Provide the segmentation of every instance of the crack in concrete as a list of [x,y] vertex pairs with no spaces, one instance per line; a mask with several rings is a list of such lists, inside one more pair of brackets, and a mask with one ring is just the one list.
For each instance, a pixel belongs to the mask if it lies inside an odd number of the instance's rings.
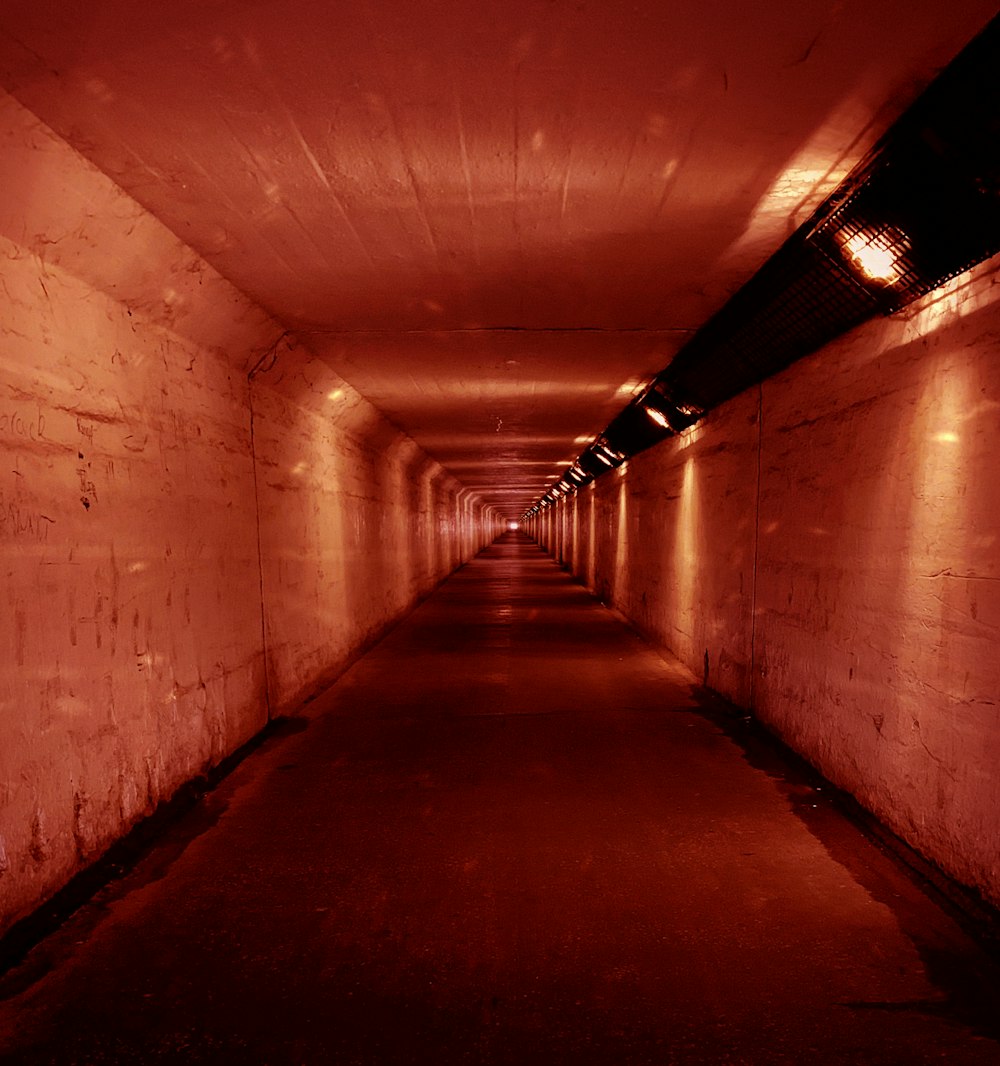
[[920,576],[925,579],[952,578],[963,580],[988,581],[995,582],[1000,580],[1000,576],[980,575],[973,573],[956,573],[949,567],[924,575]]

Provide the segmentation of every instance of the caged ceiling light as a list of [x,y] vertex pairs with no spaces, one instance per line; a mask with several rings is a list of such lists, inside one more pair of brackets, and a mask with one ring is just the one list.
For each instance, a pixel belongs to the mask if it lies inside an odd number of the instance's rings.
[[694,423],[704,412],[692,404],[677,402],[671,394],[667,382],[658,378],[637,401],[639,407],[653,424],[670,433],[680,433]]
[[594,453],[600,461],[608,466],[617,466],[627,458],[626,454],[611,445],[606,438],[600,438],[594,445],[592,449]]
[[842,264],[874,291],[881,311],[891,314],[1000,251],[1000,89],[996,73],[1000,60],[1000,18],[993,20],[886,133],[876,147],[807,224],[806,240]]
[[902,261],[908,246],[907,237],[892,226],[876,232],[860,230],[852,235],[838,234],[844,255],[849,265],[866,280],[891,284],[899,280],[905,271]]
[[592,447],[582,454],[577,461],[577,467],[583,474],[587,481],[594,480],[606,471],[611,464],[611,460],[603,457]]
[[658,408],[647,403],[644,403],[643,406],[646,413],[654,422],[663,428],[668,430],[672,429],[665,413]]

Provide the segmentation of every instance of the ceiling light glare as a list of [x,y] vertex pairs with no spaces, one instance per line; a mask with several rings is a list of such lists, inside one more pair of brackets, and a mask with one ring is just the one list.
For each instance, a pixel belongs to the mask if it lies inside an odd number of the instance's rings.
[[626,457],[624,453],[605,445],[601,445],[600,447],[605,455],[607,456],[609,461],[608,465],[614,465],[625,460]]
[[683,416],[694,418],[699,418],[705,413],[703,409],[694,405],[683,404],[678,405],[677,409]]
[[646,414],[653,422],[666,429],[671,429],[670,425],[666,416],[663,412],[652,406],[648,405],[642,405]]
[[842,250],[852,268],[865,279],[890,285],[899,280],[903,273],[900,260],[907,248],[908,243],[902,234],[892,228],[875,233],[863,230],[841,239]]

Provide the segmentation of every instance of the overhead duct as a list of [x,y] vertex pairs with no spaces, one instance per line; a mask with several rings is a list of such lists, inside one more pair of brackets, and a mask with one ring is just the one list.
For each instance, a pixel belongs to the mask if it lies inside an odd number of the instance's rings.
[[925,91],[818,210],[694,336],[642,394],[613,419],[599,439],[621,458],[609,463],[597,444],[577,460],[595,478],[626,458],[685,428],[707,411],[774,374],[876,314],[893,313],[1000,251],[1000,49],[1000,16],[984,30]]

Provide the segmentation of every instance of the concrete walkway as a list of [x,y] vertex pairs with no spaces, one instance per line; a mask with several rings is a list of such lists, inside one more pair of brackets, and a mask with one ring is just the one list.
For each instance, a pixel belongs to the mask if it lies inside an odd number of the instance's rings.
[[132,874],[108,888],[0,983],[0,1061],[6,1064],[197,1063],[299,1064],[998,1063],[996,971],[972,943],[801,777],[721,715],[700,707],[689,677],[644,644],[523,537],[509,534],[455,575],[313,706],[304,728],[270,740],[172,830]]

